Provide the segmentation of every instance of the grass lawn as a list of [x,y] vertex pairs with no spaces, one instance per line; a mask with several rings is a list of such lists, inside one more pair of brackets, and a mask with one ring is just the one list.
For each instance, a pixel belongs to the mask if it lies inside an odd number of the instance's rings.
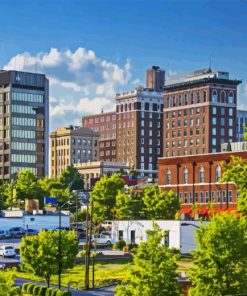
[[[95,287],[105,286],[118,283],[121,280],[125,278],[127,269],[129,264],[132,264],[127,260],[121,260],[113,260],[105,262],[95,262]],[[62,274],[61,279],[61,285],[67,287],[69,282],[71,288],[80,289],[84,288],[85,278],[85,264],[77,264],[74,268],[69,270],[64,274]],[[19,271],[16,271],[16,276],[22,278],[31,279],[33,280],[45,282],[43,278],[35,276],[31,273]],[[58,276],[52,276],[51,280],[51,284],[58,284]],[[91,286],[92,274],[92,268],[90,268],[90,284]]]
[[[121,260],[118,259],[109,261],[101,262],[95,262],[95,287],[105,286],[118,283],[118,282],[126,277],[128,266],[130,266],[131,262],[127,260]],[[85,278],[85,264],[77,264],[74,268],[70,270],[61,276],[61,284],[66,287],[70,283],[70,288],[80,289],[84,288]],[[179,267],[177,272],[187,272],[193,263],[191,258],[182,258],[178,263]],[[30,273],[20,271],[16,272],[16,276],[22,278],[30,279],[44,282],[44,279],[33,275],[34,274]],[[52,276],[51,280],[51,284],[58,284],[58,276]],[[90,284],[91,286],[92,274],[92,268],[90,268]]]

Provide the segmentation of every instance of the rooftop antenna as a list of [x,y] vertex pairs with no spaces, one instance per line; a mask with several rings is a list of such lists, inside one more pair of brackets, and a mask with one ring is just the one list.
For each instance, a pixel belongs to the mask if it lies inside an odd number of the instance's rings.
[[209,60],[209,68],[211,71],[211,55],[210,53]]

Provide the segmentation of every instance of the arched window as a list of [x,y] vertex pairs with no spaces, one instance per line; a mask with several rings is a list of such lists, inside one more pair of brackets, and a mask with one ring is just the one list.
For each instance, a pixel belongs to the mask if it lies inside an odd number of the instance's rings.
[[217,102],[217,91],[215,90],[213,90],[212,95],[212,100],[213,102]]
[[225,91],[221,91],[221,101],[222,103],[226,103],[226,95]]
[[216,182],[220,182],[219,181],[221,178],[221,169],[220,165],[217,165],[216,170]]
[[229,92],[228,97],[228,103],[230,104],[234,104],[234,97],[233,92]]
[[166,184],[169,185],[171,184],[171,173],[170,169],[167,169],[166,174]]
[[183,176],[184,178],[184,184],[188,184],[188,169],[186,168],[185,167]]
[[201,165],[199,172],[199,183],[204,183],[204,169]]

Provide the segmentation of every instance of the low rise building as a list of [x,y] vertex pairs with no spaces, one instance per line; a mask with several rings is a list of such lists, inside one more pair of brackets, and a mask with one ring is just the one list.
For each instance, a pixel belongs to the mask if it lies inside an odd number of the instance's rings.
[[[182,221],[176,220],[158,220],[154,221],[160,228],[163,231],[168,231],[168,235],[164,237],[163,243],[170,248],[175,248],[181,251],[182,255],[183,254],[189,253],[197,247],[195,240],[195,230],[200,227],[200,222],[194,221],[190,223]],[[153,221],[149,220],[137,220],[129,221],[125,220],[123,221],[112,221],[112,242],[114,243],[118,240],[125,240],[127,244],[132,243],[139,243],[148,239],[148,235],[145,231],[153,229]]]
[[226,151],[226,152],[197,155],[163,158],[159,159],[159,187],[167,191],[171,190],[177,193],[181,202],[182,208],[188,209],[188,215],[192,210],[192,206],[196,204],[200,207],[202,212],[205,214],[210,202],[215,209],[223,210],[226,209],[236,209],[236,202],[238,195],[238,191],[235,185],[231,182],[220,182],[224,170],[223,165],[224,162],[229,162],[232,156],[238,156],[247,161],[247,151],[238,151],[234,152],[230,151]]
[[52,132],[50,136],[51,140],[51,158],[50,165],[51,167],[50,172],[52,177],[58,178],[62,172],[67,167],[76,164],[76,163],[97,161],[99,157],[99,135],[92,130],[88,128],[79,127],[75,126],[69,126],[71,127],[60,128],[53,132]]
[[84,178],[84,187],[86,190],[91,189],[91,188],[94,184],[94,180],[97,180],[104,175],[111,175],[117,172],[122,171],[127,171],[129,170],[129,166],[125,164],[116,162],[97,161],[95,162],[90,162],[78,163],[74,165],[74,166]]

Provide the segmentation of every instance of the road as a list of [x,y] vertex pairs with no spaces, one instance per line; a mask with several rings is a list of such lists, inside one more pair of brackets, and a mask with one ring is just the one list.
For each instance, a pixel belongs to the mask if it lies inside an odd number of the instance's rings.
[[[87,291],[79,291],[71,289],[72,290],[70,290],[73,296],[114,296],[115,293],[112,291],[116,288],[114,287],[107,287],[109,288],[104,288],[91,290]],[[18,286],[22,286],[23,283],[28,282],[33,282],[33,281],[25,279],[19,278],[17,278],[15,282],[15,285]],[[44,285],[44,283],[40,282],[34,282],[41,285]],[[50,286],[53,287],[57,288],[57,286],[53,285]]]

